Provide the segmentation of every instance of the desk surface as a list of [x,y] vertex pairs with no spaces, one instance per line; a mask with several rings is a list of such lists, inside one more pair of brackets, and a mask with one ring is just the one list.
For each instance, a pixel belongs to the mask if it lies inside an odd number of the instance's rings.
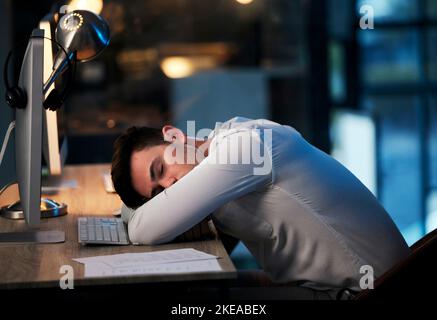
[[[62,265],[72,265],[74,272],[74,286],[89,285],[139,283],[197,280],[214,280],[234,278],[236,274],[235,267],[219,239],[193,242],[178,243],[156,246],[83,246],[78,243],[77,232],[77,219],[81,216],[110,216],[114,210],[120,207],[121,202],[118,195],[105,193],[101,173],[109,171],[109,165],[82,165],[78,166],[68,166],[64,168],[63,180],[69,180],[73,179],[77,181],[77,188],[63,190],[59,194],[49,196],[53,200],[66,203],[68,207],[68,215],[61,217],[42,220],[38,230],[65,230],[66,242],[61,244],[25,245],[0,245],[0,288],[58,287],[61,276],[60,269]],[[84,278],[84,269],[83,265],[72,260],[74,258],[123,253],[130,252],[146,252],[178,248],[194,248],[220,257],[218,261],[222,269],[222,272],[211,272],[171,275],[149,275],[103,278]],[[0,217],[0,232],[12,232],[29,230],[24,221],[14,221],[6,219]],[[6,193],[0,200],[0,205],[4,205],[10,195]]]

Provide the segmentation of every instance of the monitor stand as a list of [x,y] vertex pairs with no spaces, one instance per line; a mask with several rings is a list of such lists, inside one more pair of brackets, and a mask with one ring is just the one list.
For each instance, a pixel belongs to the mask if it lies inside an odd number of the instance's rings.
[[[23,232],[5,232],[0,233],[0,244],[25,244],[36,243],[40,244],[59,243],[65,242],[65,232],[61,231],[27,231]],[[41,198],[41,218],[47,218],[61,216],[67,214],[67,205],[62,203],[60,204],[52,200]],[[20,201],[18,201],[10,205],[4,207],[0,209],[0,216],[5,218],[17,220],[20,219],[24,219],[24,215]]]
[[[27,231],[23,232],[0,232],[0,244],[27,244],[36,243],[41,244],[60,243],[65,242],[65,232],[61,231]],[[48,218],[61,216],[67,214],[67,206],[63,203],[60,204],[52,200],[44,198],[41,198],[41,218]],[[16,202],[0,209],[0,215],[1,217],[15,220],[24,219],[24,215],[20,201],[16,201]]]
[[65,233],[62,231],[28,231],[24,232],[18,232],[0,233],[0,244],[21,244],[40,243],[38,244],[60,243],[65,242]]
[[[49,218],[62,216],[67,214],[67,205],[63,203],[58,203],[52,200],[44,198],[41,198],[40,208],[41,212],[41,218]],[[20,200],[15,202],[15,203],[11,204],[0,209],[0,216],[6,218],[15,220],[24,219],[24,215]]]

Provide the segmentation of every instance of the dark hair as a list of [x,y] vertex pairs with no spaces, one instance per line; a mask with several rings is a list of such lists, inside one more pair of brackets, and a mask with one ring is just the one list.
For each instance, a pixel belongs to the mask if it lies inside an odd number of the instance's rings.
[[164,139],[160,129],[144,127],[131,127],[126,132],[116,139],[114,143],[111,173],[112,180],[115,190],[118,194],[125,205],[131,208],[136,208],[145,203],[149,199],[139,194],[133,187],[130,170],[131,170],[130,162],[132,153],[135,151],[139,151],[149,147],[168,143]]

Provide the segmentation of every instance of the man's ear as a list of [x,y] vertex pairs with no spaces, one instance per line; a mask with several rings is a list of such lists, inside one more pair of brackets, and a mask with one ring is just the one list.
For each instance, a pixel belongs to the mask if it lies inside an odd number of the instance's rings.
[[179,129],[170,125],[166,125],[162,127],[162,132],[164,140],[168,142],[177,142],[185,144],[186,142],[186,137],[184,133]]

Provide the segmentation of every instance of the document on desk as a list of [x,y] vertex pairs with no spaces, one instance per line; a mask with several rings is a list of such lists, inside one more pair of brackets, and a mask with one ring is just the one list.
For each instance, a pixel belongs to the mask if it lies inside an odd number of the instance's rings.
[[73,259],[73,260],[85,265],[85,277],[114,276],[120,276],[146,274],[161,274],[182,273],[199,272],[220,271],[221,269],[217,261],[217,257],[191,248],[185,249],[169,250],[141,253],[129,253],[105,256],[101,256]]
[[190,261],[161,264],[140,264],[136,266],[112,267],[103,263],[89,263],[85,265],[85,277],[97,277],[120,276],[156,274],[176,274],[198,272],[216,272],[221,270],[220,266],[215,258],[208,260]]

